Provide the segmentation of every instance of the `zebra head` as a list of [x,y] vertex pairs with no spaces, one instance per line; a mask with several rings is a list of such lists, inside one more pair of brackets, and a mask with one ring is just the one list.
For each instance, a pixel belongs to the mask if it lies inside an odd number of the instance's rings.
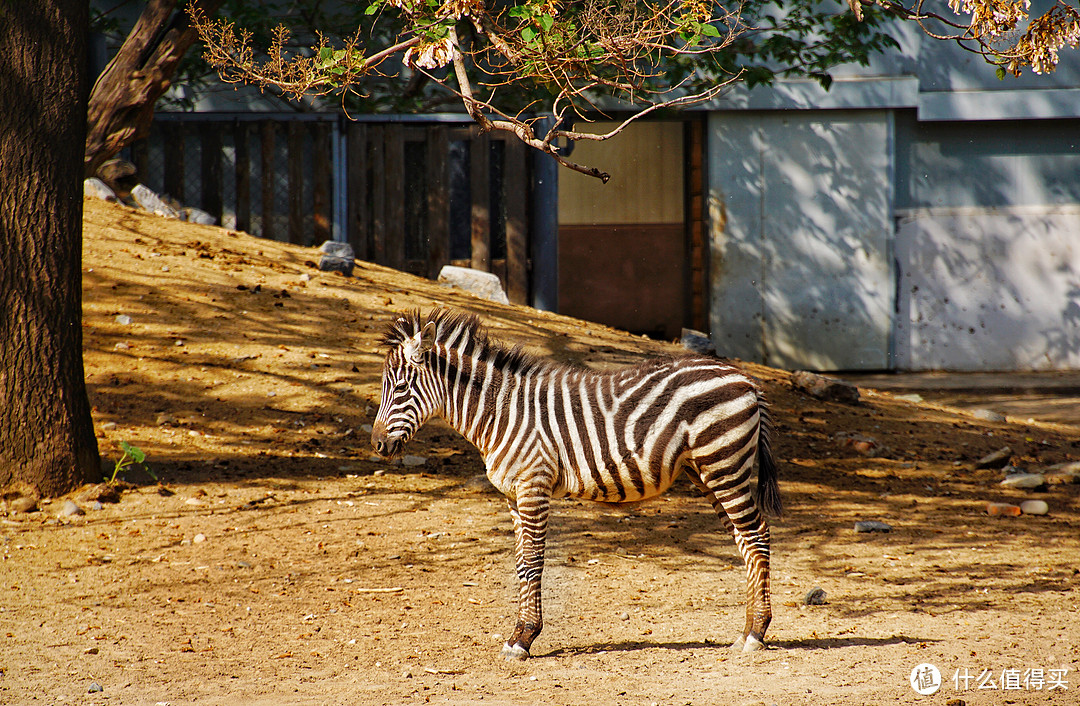
[[395,320],[384,341],[391,346],[384,362],[380,405],[372,433],[372,444],[377,453],[385,457],[393,457],[399,454],[418,429],[440,408],[442,397],[438,391],[434,371],[426,363],[427,355],[435,342],[436,326],[432,320],[423,325],[417,316]]

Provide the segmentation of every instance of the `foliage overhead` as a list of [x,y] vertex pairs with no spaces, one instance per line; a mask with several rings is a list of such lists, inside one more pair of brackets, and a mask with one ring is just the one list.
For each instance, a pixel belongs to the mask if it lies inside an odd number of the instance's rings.
[[[1053,70],[1059,49],[1080,39],[1080,14],[1062,3],[1026,27],[1028,0],[948,0],[954,12],[971,16],[969,21],[928,12],[918,0],[812,0],[380,0],[366,0],[349,36],[333,38],[316,29],[310,46],[297,50],[285,25],[273,29],[267,43],[259,43],[249,28],[230,19],[211,20],[194,10],[192,18],[206,47],[204,57],[225,81],[250,83],[294,97],[336,95],[348,111],[356,99],[382,95],[395,78],[402,102],[431,99],[433,87],[461,102],[482,129],[506,130],[569,167],[607,180],[603,172],[572,163],[555,146],[564,141],[607,139],[622,131],[629,122],[657,110],[710,101],[737,81],[766,85],[778,77],[809,76],[829,88],[831,68],[844,63],[867,64],[871,55],[898,46],[884,26],[892,19],[915,21],[932,37],[954,40],[1008,72]],[[573,122],[612,108],[631,111],[633,116],[605,134],[574,131]],[[541,112],[551,117],[541,135],[536,121]]]

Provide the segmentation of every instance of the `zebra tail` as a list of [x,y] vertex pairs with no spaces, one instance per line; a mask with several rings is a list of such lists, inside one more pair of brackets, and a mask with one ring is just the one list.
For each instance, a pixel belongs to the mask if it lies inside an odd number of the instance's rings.
[[780,517],[784,511],[778,481],[778,469],[772,452],[771,443],[774,430],[771,419],[766,408],[760,407],[759,439],[757,452],[758,468],[758,480],[756,490],[756,501],[758,506],[767,516]]

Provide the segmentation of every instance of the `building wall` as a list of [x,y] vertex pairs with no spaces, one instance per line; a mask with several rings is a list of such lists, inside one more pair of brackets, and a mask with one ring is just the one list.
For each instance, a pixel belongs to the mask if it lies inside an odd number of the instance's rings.
[[[666,338],[677,338],[687,315],[687,259],[685,209],[683,122],[643,122],[633,124],[615,139],[603,142],[577,142],[570,159],[603,169],[612,175],[608,183],[563,168],[559,175],[559,312],[635,332]],[[613,123],[597,123],[580,127],[596,133],[612,129]]]
[[1080,179],[1080,123],[1058,120],[958,122],[917,122],[909,112],[898,119],[896,256],[898,266],[895,365],[899,369],[1001,370],[1080,369]]
[[[718,112],[710,116],[709,173],[713,259],[712,335],[721,353],[791,368],[825,369],[984,370],[1080,369],[1080,123],[1072,120],[988,121],[918,121],[915,109],[901,110]],[[892,127],[892,131],[871,128],[877,123]]]

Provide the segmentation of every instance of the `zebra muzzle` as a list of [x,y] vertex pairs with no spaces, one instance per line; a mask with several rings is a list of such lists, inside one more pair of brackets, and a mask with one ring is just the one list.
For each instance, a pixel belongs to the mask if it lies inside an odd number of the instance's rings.
[[374,426],[372,433],[371,440],[372,446],[379,455],[386,458],[391,458],[399,454],[404,446],[404,440],[402,436],[398,435],[391,435],[387,433],[385,426],[377,422]]

